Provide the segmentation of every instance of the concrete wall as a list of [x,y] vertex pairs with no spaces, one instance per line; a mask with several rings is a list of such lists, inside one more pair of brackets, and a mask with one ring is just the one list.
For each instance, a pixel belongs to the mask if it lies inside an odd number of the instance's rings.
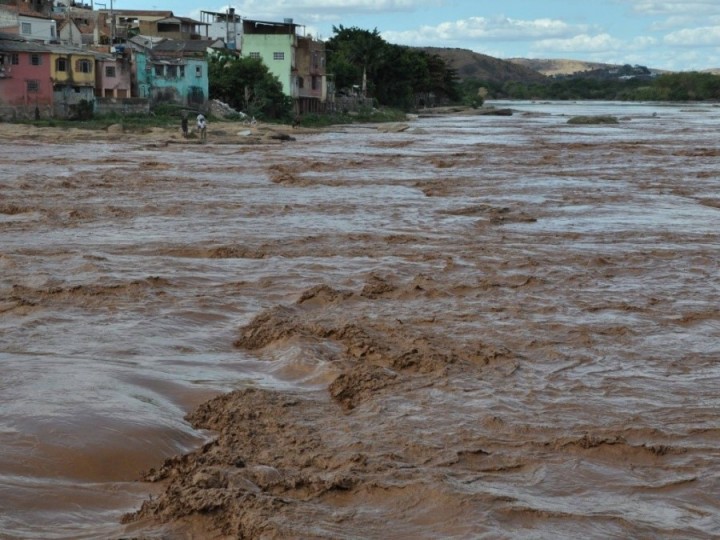
[[104,115],[113,113],[125,115],[126,114],[148,114],[150,111],[150,100],[141,98],[128,98],[124,99],[112,98],[96,98],[95,103],[95,113],[99,115]]

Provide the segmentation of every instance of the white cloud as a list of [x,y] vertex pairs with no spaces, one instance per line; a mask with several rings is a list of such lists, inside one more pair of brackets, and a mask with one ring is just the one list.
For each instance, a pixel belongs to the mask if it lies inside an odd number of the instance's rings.
[[538,39],[569,37],[575,32],[584,30],[585,26],[572,26],[560,20],[547,18],[531,20],[519,20],[502,16],[494,18],[472,17],[466,19],[440,23],[435,26],[424,26],[415,30],[382,32],[383,38],[392,43],[411,45],[418,44],[450,43],[465,41],[481,41],[485,42],[500,41],[530,41]]
[[692,15],[705,17],[714,14],[720,14],[720,3],[716,0],[687,0],[683,1],[671,0],[618,0],[621,2],[630,4],[635,12],[646,15],[673,16],[673,15],[686,16]]
[[720,26],[711,26],[709,27],[687,28],[670,33],[665,36],[663,40],[665,44],[673,46],[690,47],[705,47],[709,46],[713,47],[720,46]]
[[533,44],[532,49],[535,52],[568,53],[591,53],[615,51],[619,50],[624,43],[606,33],[602,34],[594,35],[580,34],[567,39],[547,39],[538,41]]
[[[440,5],[442,0],[279,0],[275,1],[259,0],[243,0],[233,4],[237,13],[244,17],[263,20],[280,20],[291,17],[297,19],[317,21],[326,20],[338,20],[340,16],[354,14],[368,14],[397,13],[410,12],[427,7]],[[224,11],[224,7],[216,11]],[[201,9],[212,10],[208,8]]]

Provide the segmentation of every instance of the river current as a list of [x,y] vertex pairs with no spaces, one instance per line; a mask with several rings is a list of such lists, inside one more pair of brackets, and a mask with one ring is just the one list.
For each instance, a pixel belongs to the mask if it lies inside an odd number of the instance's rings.
[[[511,102],[512,116],[418,116],[404,132],[390,133],[371,125],[341,126],[282,144],[220,144],[209,127],[209,145],[152,144],[132,139],[89,141],[2,140],[0,148],[0,538],[119,538],[129,532],[121,517],[162,492],[163,484],[140,481],[141,473],[212,439],[216,430],[196,429],[184,416],[213,396],[244,388],[316,399],[305,415],[318,433],[334,433],[327,452],[350,457],[316,467],[353,476],[343,489],[295,496],[287,485],[281,495],[314,525],[306,530],[296,514],[278,514],[275,532],[299,537],[490,538],[625,537],[710,538],[720,534],[720,173],[720,108],[711,105]],[[332,382],[363,361],[373,375],[355,378],[351,393]],[[618,125],[568,125],[571,115],[616,115]],[[292,464],[258,457],[258,463],[289,475]],[[173,522],[154,521],[148,529],[173,534]]]

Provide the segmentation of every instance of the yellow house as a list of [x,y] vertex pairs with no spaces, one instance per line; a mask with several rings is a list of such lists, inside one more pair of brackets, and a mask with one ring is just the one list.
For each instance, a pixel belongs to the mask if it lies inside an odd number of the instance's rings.
[[53,49],[51,56],[51,64],[50,68],[51,78],[55,84],[68,84],[74,86],[89,86],[93,87],[95,83],[95,56],[92,52],[85,51],[65,50]]
[[50,58],[50,77],[53,83],[53,100],[56,115],[67,116],[72,108],[82,101],[94,102],[94,91],[96,76],[96,54],[90,51],[65,47],[52,47]]

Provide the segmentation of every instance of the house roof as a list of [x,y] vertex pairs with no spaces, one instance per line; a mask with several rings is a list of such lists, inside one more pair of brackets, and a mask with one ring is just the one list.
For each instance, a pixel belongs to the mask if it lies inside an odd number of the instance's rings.
[[292,22],[277,22],[267,21],[253,20],[245,18],[242,23],[247,23],[251,25],[258,26],[286,27],[296,27],[303,26]]
[[0,32],[0,41],[5,41],[3,40],[12,41],[27,41],[25,38],[16,33]]
[[154,21],[159,23],[162,22],[173,22],[191,24],[196,25],[209,26],[209,24],[185,17],[178,17],[172,16]]
[[173,17],[173,11],[141,10],[119,10],[115,9],[112,11],[105,9],[99,11],[102,13],[110,14],[111,13],[116,17],[148,19],[152,20]]
[[153,52],[162,53],[205,53],[208,47],[209,47],[213,44],[214,40],[166,40],[159,43],[153,47]]
[[53,53],[58,54],[72,54],[96,57],[103,54],[86,48],[81,48],[63,45],[46,45],[47,50]]
[[141,35],[137,35],[128,39],[128,43],[130,43],[135,49],[139,48],[146,49],[151,49],[157,44],[167,40],[167,38],[155,36]]
[[28,6],[22,3],[18,6],[15,6],[0,4],[0,11],[5,11],[13,13],[19,16],[35,18],[47,20],[53,20],[52,17],[47,16],[37,12],[33,10]]
[[31,41],[21,40],[0,39],[0,51],[7,52],[44,52],[48,53],[50,52],[49,48],[41,43]]

